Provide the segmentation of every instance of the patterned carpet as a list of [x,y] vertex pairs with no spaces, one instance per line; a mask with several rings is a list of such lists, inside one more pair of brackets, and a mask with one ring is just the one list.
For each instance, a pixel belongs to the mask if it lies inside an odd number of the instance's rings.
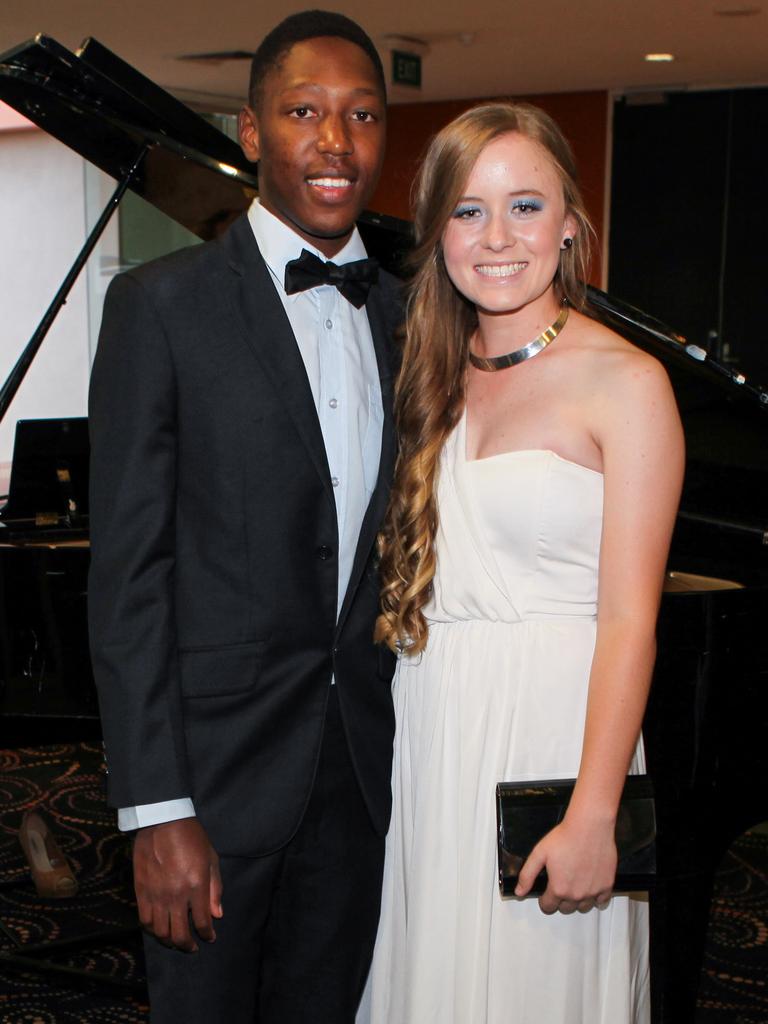
[[[73,1024],[85,1021],[101,1024],[144,1024],[148,1019],[141,952],[131,888],[128,843],[116,830],[114,813],[105,806],[101,752],[98,744],[63,745],[0,751],[0,953],[45,959],[59,968],[46,974],[25,970],[23,962],[0,961],[0,1024]],[[74,899],[46,900],[37,896],[16,835],[24,809],[41,808],[78,879],[80,889]],[[86,984],[72,970],[83,969],[101,977],[98,986]]]
[[763,826],[740,837],[727,853],[718,872],[708,928],[707,945],[700,986],[696,1024],[766,1024],[768,1020],[768,830]]
[[[114,813],[105,806],[101,751],[98,743],[81,743],[0,751],[0,1024],[147,1024],[148,1016],[141,949],[132,894],[128,843],[116,830]],[[726,856],[718,876],[711,915],[696,1024],[768,1024],[768,828],[762,827],[741,837]],[[37,896],[16,835],[24,809],[42,808],[79,881],[79,893],[70,900],[47,901]],[[57,969],[43,973],[30,970],[23,957],[46,961]],[[83,969],[99,981],[89,985],[79,973]]]

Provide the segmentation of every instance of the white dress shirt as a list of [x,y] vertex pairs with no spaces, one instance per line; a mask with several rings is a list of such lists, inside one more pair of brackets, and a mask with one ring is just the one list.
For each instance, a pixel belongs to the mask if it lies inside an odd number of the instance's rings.
[[[254,200],[248,212],[250,225],[287,315],[305,367],[324,442],[336,504],[339,543],[338,560],[337,615],[340,610],[349,581],[362,522],[378,476],[383,422],[383,408],[375,351],[365,307],[358,309],[342,296],[335,286],[323,285],[288,296],[283,288],[286,262],[299,257],[304,248],[325,261],[325,256]],[[192,799],[180,799],[118,809],[118,827],[125,831],[195,815]],[[350,239],[332,261],[339,265],[366,257],[366,251],[356,228]]]

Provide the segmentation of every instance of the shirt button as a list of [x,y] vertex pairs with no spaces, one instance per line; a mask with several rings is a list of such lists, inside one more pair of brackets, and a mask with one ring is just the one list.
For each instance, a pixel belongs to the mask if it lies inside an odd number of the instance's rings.
[[333,398],[329,400],[329,404],[330,408],[335,409],[338,407],[338,400],[334,398]]
[[334,476],[331,480],[333,487],[337,487],[339,484],[339,478]]
[[333,326],[333,322],[330,318],[325,320],[325,327],[330,330]]

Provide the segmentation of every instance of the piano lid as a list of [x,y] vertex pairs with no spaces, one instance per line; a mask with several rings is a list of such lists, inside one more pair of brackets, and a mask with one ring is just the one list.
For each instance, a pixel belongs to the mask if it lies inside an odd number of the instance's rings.
[[120,181],[145,147],[150,147],[131,189],[203,240],[216,236],[247,206],[257,189],[256,168],[246,160],[239,146],[216,128],[94,40],[88,39],[75,54],[45,35],[40,35],[0,55],[0,99],[112,177]]

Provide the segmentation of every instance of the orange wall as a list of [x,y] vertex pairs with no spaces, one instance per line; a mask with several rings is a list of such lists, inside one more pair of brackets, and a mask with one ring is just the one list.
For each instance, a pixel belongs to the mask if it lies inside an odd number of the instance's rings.
[[[387,152],[380,184],[370,204],[371,209],[394,216],[410,219],[409,200],[411,184],[421,157],[430,138],[449,120],[482,100],[461,100],[424,103],[391,105],[388,110],[388,139]],[[609,99],[605,91],[523,96],[524,101],[539,105],[557,121],[572,145],[579,170],[582,191],[602,249],[603,245],[603,231]],[[591,278],[593,283],[600,285],[600,261],[598,257],[594,262]]]

